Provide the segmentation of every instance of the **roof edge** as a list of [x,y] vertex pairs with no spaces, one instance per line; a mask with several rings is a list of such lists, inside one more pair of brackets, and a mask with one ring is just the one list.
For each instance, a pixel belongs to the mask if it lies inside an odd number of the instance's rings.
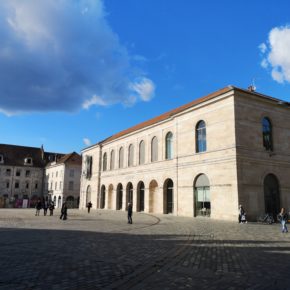
[[[197,99],[186,104],[176,108],[143,122],[135,125],[129,128],[119,132],[103,140],[96,144],[94,145],[98,145],[102,146],[103,143],[109,142],[126,135],[147,127],[158,123],[171,118],[179,113],[180,113],[190,108],[207,101],[229,92],[235,89],[236,88],[231,85],[229,85],[219,90]],[[89,146],[87,149],[90,148]]]

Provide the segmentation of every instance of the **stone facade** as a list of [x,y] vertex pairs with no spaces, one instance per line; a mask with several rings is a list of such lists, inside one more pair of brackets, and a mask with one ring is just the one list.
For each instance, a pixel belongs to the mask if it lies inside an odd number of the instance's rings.
[[58,160],[55,161],[48,164],[45,169],[45,193],[49,196],[48,200],[53,200],[56,208],[60,208],[65,200],[68,204],[68,208],[73,208],[78,207],[79,201],[80,186],[81,164],[81,156],[74,152],[64,156]]
[[61,207],[63,200],[68,201],[70,207],[77,207],[79,203],[80,182],[81,168],[81,156],[75,152],[68,154],[53,153],[44,151],[43,147],[38,148],[34,147],[21,146],[4,144],[0,144],[0,207],[34,207],[38,199],[46,198],[48,200],[55,200],[56,207]]
[[[229,86],[200,99],[119,133],[82,151],[83,159],[80,200],[80,208],[84,208],[89,200],[93,203],[93,208],[99,208],[125,210],[129,201],[133,203],[133,210],[154,213],[170,213],[183,216],[209,216],[214,219],[237,220],[238,204],[243,203],[249,219],[255,219],[258,214],[265,212],[271,202],[275,203],[276,208],[290,205],[289,193],[290,187],[290,129],[289,104],[251,91],[244,90]],[[263,146],[263,120],[266,116],[271,122],[271,130],[274,148],[270,149]],[[124,165],[119,163],[123,152]],[[278,182],[275,188],[275,177]]]
[[44,152],[43,146],[39,148],[33,147],[21,146],[4,144],[0,144],[0,207],[34,207],[37,200],[43,196],[43,186],[44,168],[47,163],[55,157],[57,153]]

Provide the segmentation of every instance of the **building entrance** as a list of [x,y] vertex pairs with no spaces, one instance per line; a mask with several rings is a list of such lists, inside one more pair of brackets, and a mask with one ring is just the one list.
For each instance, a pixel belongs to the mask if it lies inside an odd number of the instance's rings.
[[269,174],[265,177],[264,182],[264,193],[265,209],[265,213],[273,214],[274,220],[280,211],[280,201],[279,184],[278,180],[276,176],[272,174]]

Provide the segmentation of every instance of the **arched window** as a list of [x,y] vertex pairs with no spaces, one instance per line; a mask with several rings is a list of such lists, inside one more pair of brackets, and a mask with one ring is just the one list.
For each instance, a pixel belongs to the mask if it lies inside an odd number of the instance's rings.
[[194,186],[195,202],[195,216],[207,216],[209,217],[211,213],[211,200],[210,189],[210,185],[208,177],[204,174],[200,174],[196,179]]
[[85,157],[85,161],[84,165],[85,169],[84,173],[87,179],[91,178],[92,174],[92,168],[93,160],[92,156],[90,156],[86,155]]
[[142,140],[139,144],[139,164],[141,165],[145,163],[145,142]]
[[264,117],[262,122],[263,132],[263,145],[265,149],[271,151],[273,150],[272,133],[272,126],[270,121],[269,118],[265,117]]
[[137,186],[137,211],[139,212],[144,211],[145,205],[145,186],[143,182],[144,181],[140,181]]
[[158,141],[156,136],[152,138],[151,145],[151,162],[157,161],[158,159]]
[[87,186],[86,195],[86,206],[91,200],[91,186],[89,185]]
[[206,126],[204,121],[202,120],[203,121],[199,121],[196,126],[196,153],[203,152],[205,152],[207,148],[206,139]]
[[111,151],[110,162],[110,170],[113,170],[114,169],[115,161],[115,151],[113,150]]
[[166,140],[165,141],[166,145],[165,152],[165,158],[168,159],[172,159],[173,157],[173,134],[170,132],[168,132],[166,136]]
[[123,168],[124,164],[124,150],[122,146],[119,150],[119,168]]
[[128,154],[128,167],[133,166],[134,158],[134,147],[132,143],[129,147]]
[[104,153],[103,158],[103,171],[106,171],[107,169],[107,153]]
[[165,214],[173,213],[174,207],[174,198],[173,191],[174,189],[173,182],[171,179],[167,179],[164,183],[163,188],[163,202],[164,208],[163,210]]

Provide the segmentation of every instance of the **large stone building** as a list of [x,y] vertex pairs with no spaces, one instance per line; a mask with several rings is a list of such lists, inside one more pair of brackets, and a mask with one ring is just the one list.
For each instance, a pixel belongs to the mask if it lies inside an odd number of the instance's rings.
[[80,200],[80,208],[85,208],[88,201],[92,202],[94,208],[102,208],[116,210],[125,210],[129,201],[133,202],[133,211],[139,211],[197,217],[198,216],[209,216],[216,219],[237,220],[238,205],[243,204],[250,219],[255,219],[257,215],[267,212],[276,214],[281,206],[290,207],[290,103],[286,102],[249,90],[229,86],[207,96],[116,134],[82,151],[83,159]]
[[48,163],[45,168],[45,193],[49,196],[48,200],[53,200],[56,207],[59,208],[61,207],[63,202],[67,201],[69,208],[78,207],[79,203],[80,182],[81,168],[82,163],[81,156],[75,152],[65,155],[60,158]]
[[[73,153],[65,155],[60,153],[45,152],[43,148],[12,145],[4,144],[0,144],[0,207],[34,207],[39,198],[44,198],[49,199],[57,196],[57,206],[62,204],[63,197],[68,197],[68,201],[71,206],[76,206],[78,202],[80,183],[81,157],[77,153]],[[59,169],[63,176],[56,181],[55,179],[53,185],[54,187],[58,181],[62,182],[63,186],[58,183],[58,189],[57,194],[53,195],[54,190],[48,191],[47,182],[52,182],[52,179],[45,179],[48,174]]]

